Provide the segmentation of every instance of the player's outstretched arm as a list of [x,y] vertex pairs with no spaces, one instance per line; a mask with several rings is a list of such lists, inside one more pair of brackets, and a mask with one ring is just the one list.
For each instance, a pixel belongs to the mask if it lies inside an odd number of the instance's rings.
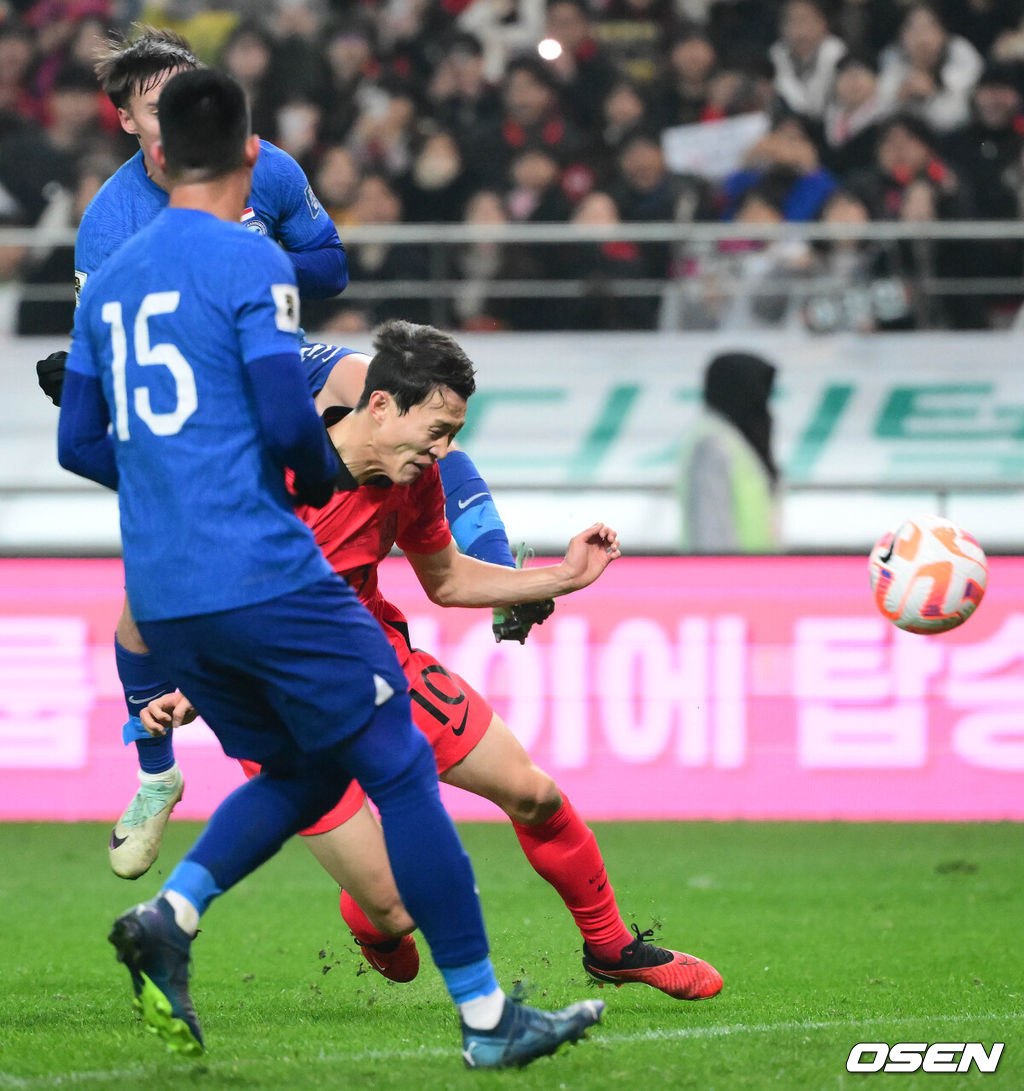
[[509,567],[516,567],[504,524],[498,512],[489,488],[467,453],[455,444],[446,456],[438,463],[445,499],[445,511],[453,537],[463,553],[480,560]]
[[508,606],[518,603],[544,600],[567,594],[587,586],[599,577],[611,562],[622,555],[617,533],[605,524],[596,523],[572,538],[562,561],[558,564],[525,569],[511,569],[477,560],[460,553],[453,542],[439,552],[427,554],[405,553],[431,601],[443,606],[482,607]]
[[[456,446],[440,461],[439,468],[445,495],[445,510],[453,536],[461,551],[471,557],[507,567],[522,567],[521,559],[513,558],[507,533],[488,486],[466,452]],[[515,640],[524,643],[532,627],[543,622],[554,611],[554,600],[549,598],[539,602],[508,604],[495,608],[492,627],[496,640]]]

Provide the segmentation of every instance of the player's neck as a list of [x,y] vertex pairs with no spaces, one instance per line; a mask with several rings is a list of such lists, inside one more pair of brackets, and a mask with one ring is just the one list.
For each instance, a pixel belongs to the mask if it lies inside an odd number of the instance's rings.
[[383,466],[374,450],[368,416],[365,412],[353,411],[328,429],[328,435],[342,461],[356,480],[361,484],[372,478],[381,476],[384,472]]
[[143,164],[147,177],[156,185],[169,192],[171,187],[169,182],[166,176],[152,160],[143,151]]
[[209,181],[177,184],[170,189],[169,207],[189,209],[210,213],[219,219],[238,223],[245,208],[249,187],[248,179],[241,177],[238,172]]

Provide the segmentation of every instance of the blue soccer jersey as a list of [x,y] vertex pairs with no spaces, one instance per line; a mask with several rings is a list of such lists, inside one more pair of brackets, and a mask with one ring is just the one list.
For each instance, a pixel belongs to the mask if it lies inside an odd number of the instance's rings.
[[[301,168],[290,155],[261,140],[259,157],[254,169],[248,207],[242,217],[243,224],[254,232],[266,235],[291,252],[300,253],[341,246],[336,228],[317,200]],[[90,203],[83,216],[76,239],[75,256],[76,291],[80,292],[83,285],[123,243],[151,221],[169,202],[169,193],[148,178],[141,149],[109,178]]]
[[252,232],[199,211],[169,208],[122,245],[117,257],[88,279],[77,315],[68,369],[100,380],[110,417],[118,473],[126,588],[136,620],[157,620],[211,613],[262,602],[304,587],[331,573],[310,532],[295,516],[280,466],[273,462],[263,441],[247,364],[269,358],[293,356],[298,370],[298,296],[291,265],[280,249]]

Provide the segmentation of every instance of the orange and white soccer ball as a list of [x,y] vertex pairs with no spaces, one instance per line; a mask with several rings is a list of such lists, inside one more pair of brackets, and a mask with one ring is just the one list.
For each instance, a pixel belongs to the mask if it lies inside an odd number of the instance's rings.
[[875,603],[881,613],[898,627],[908,632],[926,634],[943,632],[961,625],[977,608],[985,593],[988,572],[986,554],[971,534],[944,518],[928,515],[906,520],[882,536],[870,553],[869,574]]

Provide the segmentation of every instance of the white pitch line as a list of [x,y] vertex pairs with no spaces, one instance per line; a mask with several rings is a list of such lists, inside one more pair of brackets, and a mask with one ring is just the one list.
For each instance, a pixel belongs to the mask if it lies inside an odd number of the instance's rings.
[[[598,1027],[598,1035],[591,1041],[609,1045],[724,1037],[753,1034],[869,1027],[899,1027],[924,1023],[951,1023],[1008,1022],[1024,1020],[1024,1012],[995,1014],[936,1015],[898,1018],[877,1017],[864,1019],[785,1021],[776,1023],[711,1025],[662,1029],[656,1028],[624,1034],[605,1033]],[[51,1076],[20,1078],[0,1072],[0,1087],[21,1091],[109,1080],[146,1079],[150,1066],[134,1066],[120,1070],[74,1071]],[[449,1047],[425,1046],[416,1049],[368,1050],[351,1053],[328,1053],[321,1051],[304,1059],[302,1063],[308,1065],[323,1063],[411,1060],[432,1057],[458,1057],[458,1045],[454,1043]],[[196,1063],[216,1067],[216,1057],[207,1055]],[[188,1072],[193,1065],[175,1064],[175,1071]]]

